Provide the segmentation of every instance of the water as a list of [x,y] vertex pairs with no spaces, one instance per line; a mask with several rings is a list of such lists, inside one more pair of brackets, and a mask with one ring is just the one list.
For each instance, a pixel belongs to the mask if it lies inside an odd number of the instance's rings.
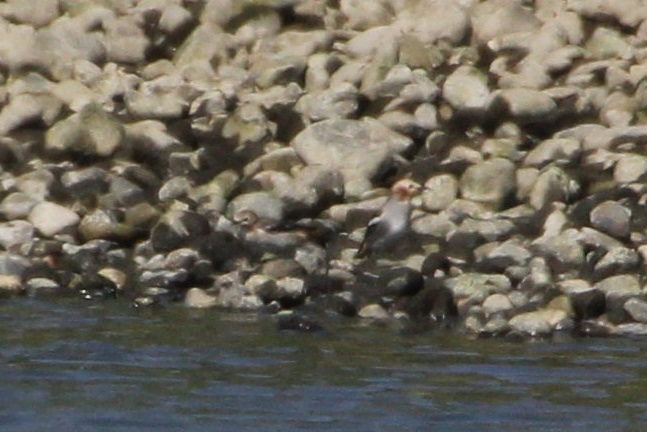
[[208,431],[634,431],[647,430],[647,339],[566,339],[548,342],[512,343],[494,339],[478,340],[442,330],[405,335],[393,324],[368,324],[362,321],[333,318],[326,321],[328,332],[315,334],[278,333],[272,316],[211,311],[190,311],[179,305],[163,310],[133,310],[124,302],[91,303],[18,299],[0,302],[0,431]]

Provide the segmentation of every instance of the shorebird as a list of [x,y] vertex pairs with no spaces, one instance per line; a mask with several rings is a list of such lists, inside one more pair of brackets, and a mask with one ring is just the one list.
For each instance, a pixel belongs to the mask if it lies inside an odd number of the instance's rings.
[[294,251],[295,248],[307,242],[308,238],[307,234],[299,230],[291,231],[280,231],[281,227],[278,222],[261,219],[256,213],[248,209],[244,209],[235,213],[232,218],[233,222],[239,226],[241,230],[240,235],[241,239],[253,250],[278,254]]
[[391,196],[382,208],[379,215],[371,219],[367,226],[364,238],[355,256],[357,258],[363,258],[376,251],[387,249],[404,236],[408,229],[410,224],[410,217],[412,209],[411,199],[422,191],[423,187],[411,179],[401,179],[394,184],[391,189]]

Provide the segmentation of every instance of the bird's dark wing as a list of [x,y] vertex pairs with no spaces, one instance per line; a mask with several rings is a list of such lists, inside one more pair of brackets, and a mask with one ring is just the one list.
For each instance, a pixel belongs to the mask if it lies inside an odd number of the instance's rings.
[[358,258],[362,258],[368,255],[371,251],[372,247],[375,243],[377,241],[387,235],[389,231],[389,227],[380,217],[375,217],[369,221],[363,240],[355,256]]

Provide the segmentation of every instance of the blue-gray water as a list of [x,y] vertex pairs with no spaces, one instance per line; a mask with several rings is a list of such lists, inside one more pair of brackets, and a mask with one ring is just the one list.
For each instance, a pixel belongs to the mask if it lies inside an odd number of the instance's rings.
[[576,339],[516,344],[495,339],[475,340],[458,334],[436,331],[405,335],[394,325],[367,324],[358,320],[327,319],[328,332],[316,334],[277,333],[273,317],[213,311],[189,311],[178,305],[164,310],[134,310],[122,302],[91,303],[19,299],[0,302],[0,431],[12,431],[273,431],[647,431],[647,339]]

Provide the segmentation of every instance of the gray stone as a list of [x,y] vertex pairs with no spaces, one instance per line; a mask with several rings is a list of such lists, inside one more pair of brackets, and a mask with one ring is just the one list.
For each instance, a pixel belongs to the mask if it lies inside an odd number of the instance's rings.
[[547,204],[557,201],[562,202],[567,201],[570,195],[574,192],[571,178],[560,168],[551,166],[541,172],[538,177],[529,195],[529,203],[536,209],[541,209]]
[[242,285],[232,284],[222,285],[222,283],[217,284],[218,291],[217,302],[217,306],[239,310],[257,310],[263,306],[262,300],[256,295],[247,293]]
[[630,183],[640,181],[647,172],[647,157],[636,154],[622,154],[619,158],[614,167],[614,180],[618,183]]
[[604,335],[608,334],[624,336],[643,336],[647,335],[647,324],[643,323],[628,323],[624,324],[620,324],[609,328],[607,333],[601,333]]
[[109,281],[114,284],[117,289],[121,290],[125,289],[126,285],[128,281],[128,277],[125,272],[115,268],[111,267],[104,267],[97,272],[97,275],[101,276]]
[[0,204],[0,213],[5,219],[10,220],[25,218],[31,210],[40,200],[33,196],[20,192],[14,192],[5,197]]
[[527,154],[524,160],[524,166],[542,167],[550,163],[555,162],[562,164],[569,164],[575,162],[581,153],[580,144],[578,140],[565,138],[556,138],[543,141]]
[[460,181],[460,190],[463,198],[491,205],[495,208],[499,208],[503,204],[505,199],[514,193],[516,185],[515,176],[515,167],[513,163],[505,159],[495,158],[470,166],[463,174]]
[[309,165],[298,171],[295,176],[295,180],[297,184],[307,188],[314,192],[315,198],[314,207],[322,206],[327,206],[331,203],[341,201],[344,195],[344,180],[343,176],[340,172],[321,165]]
[[579,236],[576,230],[566,230],[560,235],[542,237],[532,242],[533,248],[547,259],[552,269],[559,273],[572,271],[576,271],[585,263],[584,249],[578,240]]
[[622,242],[614,238],[592,228],[586,227],[582,227],[580,230],[580,240],[585,246],[606,251],[618,248],[623,248],[624,246]]
[[[298,278],[303,276],[305,272],[303,268],[295,260],[287,258],[279,258],[277,259],[273,259],[263,262],[259,272],[263,275],[271,277],[274,279],[291,278]],[[294,245],[290,248],[294,251]]]
[[109,175],[104,169],[97,167],[91,167],[87,168],[65,172],[61,177],[61,183],[65,188],[68,193],[78,197],[91,195],[95,196],[98,194],[106,191],[108,187],[108,179]]
[[170,210],[162,216],[151,232],[150,237],[153,247],[157,250],[168,251],[183,247],[197,241],[204,240],[209,231],[209,227],[208,223],[204,217],[194,212],[178,210]]
[[47,94],[32,94],[26,93],[12,96],[0,113],[0,134],[5,135],[10,132],[24,126],[40,121],[48,126],[54,123],[61,113],[62,103],[59,99]]
[[115,176],[111,180],[109,188],[109,195],[105,195],[101,198],[107,198],[114,199],[116,205],[126,207],[134,206],[143,202],[146,200],[146,194],[145,190],[135,183],[129,180],[119,176]]
[[484,301],[482,306],[486,316],[502,313],[506,313],[514,308],[514,306],[510,300],[506,295],[500,293],[496,293],[487,297]]
[[594,285],[594,288],[602,292],[606,295],[607,301],[615,299],[626,299],[638,296],[642,293],[639,281],[637,275],[625,274],[621,274],[608,277],[600,281]]
[[304,300],[307,293],[305,281],[299,278],[287,277],[276,280],[276,299],[282,304],[292,305],[300,303]]
[[469,233],[475,233],[481,238],[487,241],[493,241],[508,238],[516,229],[515,225],[510,221],[505,219],[494,219],[487,220],[481,219],[465,218],[459,226],[458,231]]
[[269,121],[263,109],[257,103],[247,103],[239,106],[228,118],[223,126],[222,133],[223,137],[238,141],[239,145],[244,144],[259,144],[272,139],[276,132],[276,125]]
[[33,225],[36,230],[46,237],[50,237],[60,233],[69,228],[73,227],[79,223],[80,217],[73,211],[67,208],[52,202],[45,201],[37,204],[31,209],[28,218],[29,222]]
[[494,314],[492,318],[488,320],[479,332],[481,334],[491,335],[496,336],[501,336],[507,334],[510,330],[510,326],[508,320],[499,314]]
[[620,58],[627,59],[632,57],[632,48],[630,44],[618,30],[600,26],[595,29],[589,38],[585,45],[586,50],[591,58],[596,59]]
[[315,91],[320,91],[326,89],[329,85],[332,72],[338,67],[340,62],[338,57],[335,55],[327,53],[316,53],[309,57],[305,77],[305,89],[310,92]]
[[245,166],[244,173],[246,177],[251,177],[255,174],[261,171],[276,171],[288,173],[295,167],[302,164],[301,160],[292,147],[281,147],[270,151],[263,155],[258,157]]
[[486,75],[476,68],[468,65],[463,65],[458,68],[447,77],[442,88],[442,96],[456,111],[459,115],[468,115],[477,116],[484,115],[489,108],[491,97]]
[[261,298],[265,298],[268,297],[268,293],[272,293],[276,291],[276,280],[270,276],[259,274],[254,274],[247,279],[244,284],[247,291]]
[[647,10],[645,10],[644,4],[639,0],[628,0],[620,4],[612,0],[570,0],[568,4],[569,8],[578,14],[590,19],[603,20],[612,20],[629,27],[637,27],[647,16]]
[[37,297],[57,294],[61,291],[61,286],[53,280],[46,278],[37,277],[28,280],[25,285],[26,294],[30,297]]
[[260,218],[274,221],[278,221],[282,220],[284,211],[284,203],[278,198],[272,194],[265,192],[252,192],[236,196],[229,204],[227,208],[227,213],[232,216],[242,210],[249,210],[253,212]]
[[493,104],[501,103],[507,112],[511,116],[518,122],[532,122],[532,123],[552,121],[556,115],[557,109],[557,104],[550,96],[540,91],[531,89],[522,89],[507,89],[499,90],[493,94]]
[[212,62],[219,63],[227,57],[227,50],[232,43],[231,36],[223,32],[217,27],[206,23],[196,27],[177,51],[174,56],[173,63],[179,66],[187,66],[193,63],[202,62]]
[[452,231],[456,230],[457,226],[444,211],[438,214],[430,214],[415,218],[412,222],[411,227],[412,231],[418,234],[434,236],[432,237],[443,239]]
[[171,120],[180,118],[188,112],[190,104],[197,95],[197,91],[189,85],[179,76],[162,76],[162,77],[142,83],[137,89],[128,91],[125,95],[125,101],[128,111],[133,117],[143,119],[148,119]]
[[647,321],[647,302],[643,300],[636,298],[631,298],[624,303],[624,308],[634,321],[646,323]]
[[437,117],[437,112],[436,108],[433,104],[429,103],[421,103],[416,109],[413,114],[414,122],[414,126],[420,129],[425,132],[435,130],[439,128],[440,124]]
[[515,316],[509,322],[512,329],[529,335],[533,337],[540,336],[538,337],[549,335],[553,330],[557,329],[567,321],[569,320],[567,313],[563,310],[547,309],[523,313]]
[[549,335],[552,331],[551,325],[549,323],[542,314],[535,312],[527,312],[514,316],[509,322],[510,326],[512,330],[518,331],[533,337],[540,337]]
[[406,136],[418,139],[426,135],[427,128],[422,125],[414,115],[409,113],[398,110],[386,112],[378,117],[378,121],[379,121],[393,130]]
[[255,13],[251,13],[249,17],[238,27],[235,33],[234,40],[237,45],[246,45],[250,46],[260,39],[270,38],[275,36],[281,30],[281,17],[276,10],[267,9],[265,10],[259,10]]
[[192,189],[189,193],[189,198],[200,203],[204,209],[213,210],[220,212],[224,211],[227,203],[227,199],[238,183],[239,175],[235,172],[231,170],[227,170],[222,172],[206,183]]
[[[366,65],[365,59],[373,57],[380,47],[385,44],[393,44],[396,36],[393,26],[384,25],[386,26],[379,26],[359,32],[355,35],[343,45],[343,52],[355,59],[362,59],[362,62],[352,63],[347,63],[339,69],[351,64],[349,71],[342,73],[345,75],[352,70],[357,70],[360,63],[363,70]],[[338,79],[332,80],[338,82],[342,81],[355,82],[345,78],[340,80]],[[352,73],[348,73],[348,78],[351,78]]]
[[[369,60],[363,74],[359,88],[362,94],[372,101],[379,99],[380,96],[388,96],[388,89],[391,85],[389,74],[394,68],[401,69],[396,67],[398,60],[398,45],[396,40],[391,38],[384,38],[378,46],[374,54]],[[402,83],[396,80],[396,87]]]
[[193,20],[193,14],[179,4],[169,3],[163,10],[159,20],[159,27],[162,32],[172,35],[177,34],[187,27]]
[[37,169],[16,177],[15,184],[17,190],[39,201],[43,200],[49,196],[51,188],[54,183],[55,179],[54,175],[49,171],[45,169]]
[[529,250],[525,247],[521,245],[516,241],[511,240],[505,242],[491,250],[485,257],[483,264],[493,269],[505,270],[507,267],[514,266],[525,266],[532,256]]
[[300,133],[292,140],[291,145],[299,156],[308,164],[325,166],[330,169],[338,170],[344,175],[346,195],[352,197],[356,197],[370,188],[369,180],[377,174],[379,169],[389,162],[395,156],[406,151],[412,144],[411,140],[390,130],[375,120],[365,118],[361,120],[327,120],[309,126]]
[[103,41],[107,54],[107,60],[119,63],[136,64],[143,62],[146,58],[146,54],[151,44],[148,38],[145,34],[142,28],[140,28],[136,18],[132,16],[125,16],[107,20],[103,24],[105,37]]
[[303,75],[306,67],[306,58],[294,55],[272,54],[266,54],[255,60],[250,70],[250,74],[260,89],[266,89],[278,85],[286,85],[289,83],[298,83]]
[[484,299],[488,296],[494,293],[507,293],[511,288],[511,284],[509,279],[505,275],[492,274],[470,273],[466,273],[450,278],[446,280],[446,285],[452,292],[455,298],[460,298],[477,297]]
[[15,276],[22,279],[32,267],[32,262],[28,259],[20,255],[10,252],[6,252],[0,251],[0,275],[8,275]]
[[192,288],[187,291],[184,301],[185,306],[192,308],[196,308],[201,309],[215,307],[218,303],[217,298],[207,293],[202,289],[198,288]]
[[354,30],[361,30],[382,25],[389,24],[393,18],[393,13],[391,8],[386,3],[378,2],[364,2],[360,0],[341,0],[339,4],[340,11],[347,20],[345,26]]
[[6,297],[19,295],[24,292],[25,288],[21,281],[19,277],[12,275],[0,274],[0,297]]
[[83,216],[78,226],[78,233],[87,241],[99,239],[126,241],[130,240],[139,232],[137,227],[121,223],[117,219],[113,213],[101,209],[97,209]]
[[309,243],[307,243],[295,250],[294,260],[305,269],[306,273],[311,274],[326,274],[328,270],[328,255],[325,249],[317,245]]
[[546,260],[542,257],[534,257],[530,259],[528,266],[529,274],[522,281],[520,285],[521,288],[526,289],[531,292],[536,292],[540,290],[547,290],[553,285],[553,277],[551,269]]
[[447,158],[445,162],[447,164],[457,164],[461,165],[466,164],[476,164],[480,163],[484,161],[483,155],[477,150],[467,146],[463,145],[456,145],[451,149]]
[[45,149],[55,152],[68,152],[87,156],[100,157],[110,156],[116,152],[123,143],[124,135],[123,126],[100,107],[94,104],[88,104],[78,113],[58,122],[48,130],[45,136]]
[[[384,68],[388,71],[381,81],[373,84],[373,87],[366,89],[366,95],[372,100],[376,100],[382,98],[393,98],[398,96],[403,90],[405,86],[411,84],[414,80],[414,75],[412,70],[407,66],[399,64],[395,64]],[[385,112],[394,108],[390,102],[385,108]]]
[[462,4],[449,0],[424,0],[413,3],[402,9],[398,14],[396,20],[392,25],[403,34],[408,34],[414,36],[424,44],[431,45],[440,40],[449,42],[456,45],[465,39],[471,28],[470,18],[467,10]]
[[457,197],[459,184],[455,176],[448,174],[439,174],[428,179],[424,185],[425,188],[422,194],[423,208],[428,211],[438,211],[446,209]]
[[368,319],[384,320],[389,318],[389,314],[381,305],[377,304],[370,304],[361,308],[357,313],[358,317]]
[[6,250],[15,245],[25,244],[32,241],[34,232],[34,228],[32,224],[25,221],[17,220],[9,222],[0,223],[0,245],[2,245]]
[[628,273],[632,271],[636,271],[640,262],[640,258],[637,252],[632,249],[624,247],[610,249],[594,266],[594,274],[598,277],[621,273]]
[[16,22],[24,24],[29,24],[36,28],[45,26],[60,16],[58,0],[12,0],[3,4],[0,10],[0,15],[12,22]]
[[193,186],[189,180],[185,177],[181,176],[177,176],[171,178],[166,182],[160,188],[158,192],[158,197],[161,202],[167,202],[184,197],[190,192]]
[[521,32],[533,32],[539,30],[541,22],[530,10],[517,3],[491,1],[480,3],[471,10],[471,15],[473,31],[473,36],[479,44],[484,45],[496,37],[502,37],[506,35]]
[[624,238],[629,237],[631,225],[631,210],[624,206],[614,201],[605,201],[596,206],[590,213],[590,220],[593,227],[610,235],[617,238]]
[[430,70],[439,65],[444,61],[443,54],[439,48],[433,46],[429,47],[424,44],[417,38],[406,34],[399,38],[399,46],[400,50],[399,55],[399,59],[400,63],[405,64],[412,69]]

